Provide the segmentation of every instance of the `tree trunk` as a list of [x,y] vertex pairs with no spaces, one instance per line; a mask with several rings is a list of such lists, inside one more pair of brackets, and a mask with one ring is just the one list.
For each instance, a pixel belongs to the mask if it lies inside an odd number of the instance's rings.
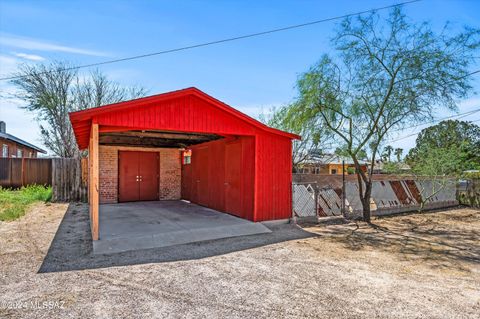
[[370,204],[371,196],[372,184],[371,180],[368,180],[365,184],[365,191],[364,196],[361,197],[361,199],[363,210],[363,220],[368,223],[372,222],[371,221],[371,213]]
[[[371,174],[369,175],[362,171],[361,167],[356,157],[351,154],[353,160],[357,171],[357,175],[359,194],[360,199],[362,204],[363,212],[363,220],[369,224],[371,220],[370,203],[371,193],[372,187]],[[365,186],[365,191],[363,191],[363,186]],[[372,162],[374,162],[374,158],[373,160]],[[373,172],[373,167],[372,170]]]

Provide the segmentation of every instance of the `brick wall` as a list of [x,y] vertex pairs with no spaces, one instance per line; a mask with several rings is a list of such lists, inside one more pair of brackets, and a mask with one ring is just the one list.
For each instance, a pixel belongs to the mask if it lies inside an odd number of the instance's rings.
[[177,149],[155,148],[124,147],[110,146],[104,146],[100,145],[99,151],[100,203],[114,203],[118,202],[118,151],[148,151],[160,153],[160,171],[159,200],[177,200],[181,198],[181,174],[180,151]]

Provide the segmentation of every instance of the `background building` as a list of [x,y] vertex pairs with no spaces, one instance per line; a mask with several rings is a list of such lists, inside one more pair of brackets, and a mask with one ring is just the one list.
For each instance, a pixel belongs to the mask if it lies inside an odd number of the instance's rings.
[[37,158],[38,153],[42,153],[46,154],[46,151],[34,145],[29,143],[6,132],[6,124],[4,121],[0,121],[0,147],[1,145],[0,156],[2,158],[23,158],[21,157],[30,158]]

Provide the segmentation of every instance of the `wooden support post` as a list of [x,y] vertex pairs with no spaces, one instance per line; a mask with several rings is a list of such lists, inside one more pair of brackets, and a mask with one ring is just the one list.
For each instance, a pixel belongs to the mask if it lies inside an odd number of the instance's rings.
[[90,180],[91,194],[90,202],[91,214],[91,224],[92,240],[99,240],[99,133],[98,124],[93,121],[91,131],[91,154],[89,154],[89,159],[91,162],[91,176]]

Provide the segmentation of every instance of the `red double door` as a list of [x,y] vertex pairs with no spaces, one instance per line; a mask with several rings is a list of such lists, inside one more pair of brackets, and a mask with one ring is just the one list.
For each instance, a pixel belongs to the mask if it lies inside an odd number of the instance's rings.
[[142,201],[159,200],[159,153],[155,152],[120,151],[119,150],[118,158],[119,156],[119,197],[118,195],[119,202]]

